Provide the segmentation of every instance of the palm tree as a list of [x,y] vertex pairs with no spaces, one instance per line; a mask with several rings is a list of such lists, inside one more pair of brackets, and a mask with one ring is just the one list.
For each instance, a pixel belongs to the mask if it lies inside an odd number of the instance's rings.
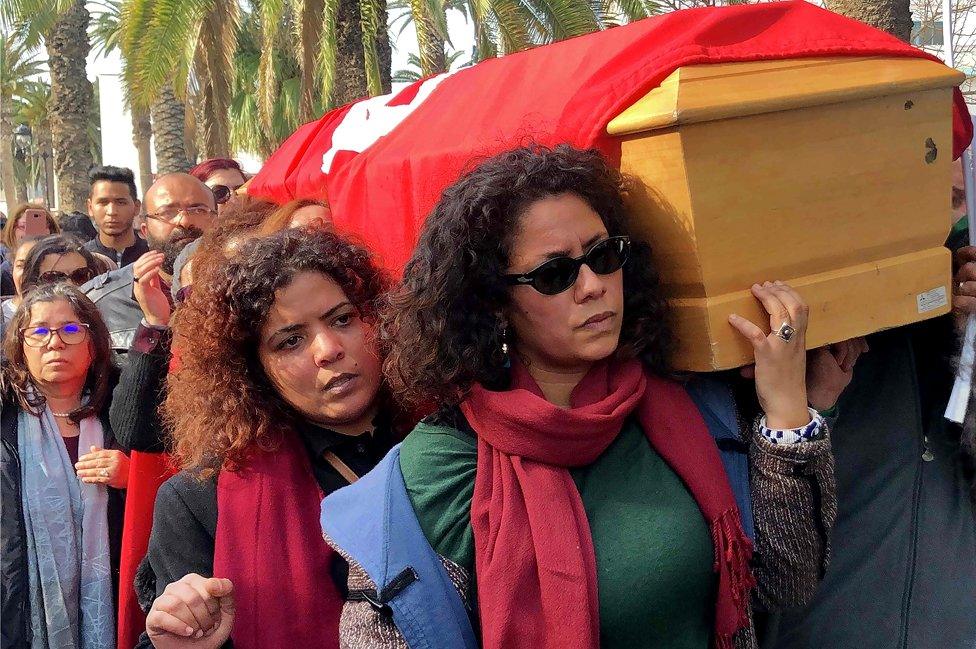
[[[95,53],[101,57],[107,57],[117,50],[124,57],[121,48],[121,14],[122,4],[121,0],[101,0],[96,3],[90,1],[89,6],[97,7],[90,30],[90,35]],[[129,105],[132,127],[133,141],[138,157],[140,187],[146,190],[153,182],[151,147],[152,128],[149,111],[145,108],[140,108]]]
[[[399,83],[411,83],[424,78],[422,61],[418,55],[411,53],[408,55],[407,68],[399,70],[393,75],[392,80]],[[472,61],[460,66],[455,66],[455,64],[465,53],[461,51],[455,51],[445,55],[445,70],[449,70],[455,67],[465,67],[474,63]]]
[[883,30],[906,42],[910,41],[913,23],[909,0],[826,0],[826,7],[832,11],[853,18]]
[[9,206],[18,194],[16,178],[12,135],[14,128],[13,114],[15,109],[15,101],[27,92],[32,79],[43,72],[43,66],[32,49],[27,47],[24,41],[0,31],[0,168],[2,168],[2,187]]
[[28,126],[31,133],[31,150],[26,152],[18,181],[19,186],[36,186],[43,185],[47,197],[50,181],[46,162],[53,157],[50,111],[51,90],[49,85],[41,81],[30,81],[25,84],[15,101],[14,119],[16,123]]
[[297,52],[284,46],[276,48],[271,62],[272,68],[266,82],[272,96],[269,106],[259,106],[260,75],[268,72],[261,69],[261,17],[252,13],[245,16],[238,39],[238,49],[235,55],[233,97],[230,109],[230,141],[232,149],[267,157],[302,123],[321,115],[326,109],[319,88],[313,85],[309,94],[303,93],[302,70]]
[[446,11],[458,11],[473,25],[475,36],[475,62],[598,30],[618,23],[622,19],[638,19],[657,13],[657,6],[654,0],[532,0],[397,0],[390,8],[400,12],[400,19],[414,24],[420,50],[420,68],[423,76],[446,71],[449,67],[444,54],[444,45],[451,42],[447,39]]
[[87,33],[90,17],[84,0],[5,0],[0,11],[0,22],[26,35],[25,40],[30,47],[42,42],[47,50],[51,84],[51,100],[50,117],[54,156],[54,168],[57,175],[60,207],[65,210],[83,210],[89,191],[87,173],[93,162],[88,140],[88,130],[91,119],[93,87],[86,74],[86,62],[90,47]]
[[232,82],[231,74],[240,10],[237,0],[125,0],[122,4],[120,46],[124,56],[124,76],[130,104],[136,108],[149,108],[152,116],[159,170],[187,167],[186,147],[177,147],[185,132],[185,122],[180,119],[181,114],[185,117],[187,106],[193,107],[200,151],[205,157],[228,156],[229,127],[228,112]]

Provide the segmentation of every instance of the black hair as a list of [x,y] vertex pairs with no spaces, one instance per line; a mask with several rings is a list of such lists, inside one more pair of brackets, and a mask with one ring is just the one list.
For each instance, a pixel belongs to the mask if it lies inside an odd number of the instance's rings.
[[[418,244],[404,270],[402,282],[392,293],[384,314],[382,336],[387,347],[384,371],[399,400],[411,405],[433,402],[436,406],[449,406],[459,401],[474,382],[489,386],[502,386],[508,375],[502,344],[507,342],[502,315],[510,306],[510,288],[502,278],[508,267],[510,249],[522,215],[529,206],[540,199],[571,192],[587,203],[602,219],[610,236],[630,235],[630,220],[623,197],[635,182],[622,176],[599,152],[561,145],[555,147],[529,146],[502,153],[483,162],[445,190],[423,227]],[[672,373],[668,362],[672,341],[668,304],[663,297],[648,243],[634,240],[629,263],[623,267],[624,316],[617,357],[638,357],[654,372],[665,377]]]
[[93,273],[93,277],[102,273],[100,266],[91,253],[77,240],[70,236],[58,235],[49,235],[39,240],[26,256],[21,284],[21,292],[25,295],[40,283],[41,267],[44,258],[50,255],[56,255],[61,256],[72,253],[78,253],[85,261],[86,267]]
[[91,169],[89,173],[89,177],[90,187],[93,188],[96,182],[101,181],[120,183],[125,184],[128,188],[133,201],[138,201],[137,190],[133,171],[127,168],[112,166],[98,166]]

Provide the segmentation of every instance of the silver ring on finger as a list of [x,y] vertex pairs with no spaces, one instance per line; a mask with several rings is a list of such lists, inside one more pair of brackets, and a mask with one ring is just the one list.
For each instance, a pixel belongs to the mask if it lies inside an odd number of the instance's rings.
[[105,478],[109,477],[110,473],[109,469],[105,468],[104,468],[99,472],[100,476]]
[[772,333],[786,342],[790,342],[796,333],[796,329],[787,322],[784,321],[777,330]]

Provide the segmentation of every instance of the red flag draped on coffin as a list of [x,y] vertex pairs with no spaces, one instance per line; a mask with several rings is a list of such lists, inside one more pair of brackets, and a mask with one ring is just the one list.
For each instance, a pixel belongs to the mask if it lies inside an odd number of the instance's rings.
[[[611,119],[656,86],[678,67],[695,64],[831,56],[901,56],[937,59],[876,29],[800,1],[679,11],[481,63],[473,67],[416,82],[399,93],[361,101],[336,110],[299,129],[273,155],[249,185],[249,194],[281,202],[311,196],[329,201],[338,230],[357,234],[389,268],[401,270],[411,253],[423,221],[445,188],[480,159],[515,146],[532,142],[549,145],[563,142],[602,149],[613,161],[619,159],[619,143],[604,130]],[[956,90],[954,118],[954,157],[958,156],[972,138],[972,124],[962,95]]]

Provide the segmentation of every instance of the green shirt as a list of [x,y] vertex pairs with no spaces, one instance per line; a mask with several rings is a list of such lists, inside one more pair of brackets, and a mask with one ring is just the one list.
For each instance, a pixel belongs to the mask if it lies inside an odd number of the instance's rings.
[[[712,632],[716,582],[713,570],[713,549],[709,528],[691,494],[680,479],[649,444],[638,423],[630,421],[604,453],[590,466],[570,470],[587,513],[596,556],[602,649],[708,649]],[[452,428],[421,423],[402,443],[400,461],[406,486],[421,526],[435,551],[474,573],[474,544],[470,521],[470,509],[477,463],[477,443],[473,436]]]

